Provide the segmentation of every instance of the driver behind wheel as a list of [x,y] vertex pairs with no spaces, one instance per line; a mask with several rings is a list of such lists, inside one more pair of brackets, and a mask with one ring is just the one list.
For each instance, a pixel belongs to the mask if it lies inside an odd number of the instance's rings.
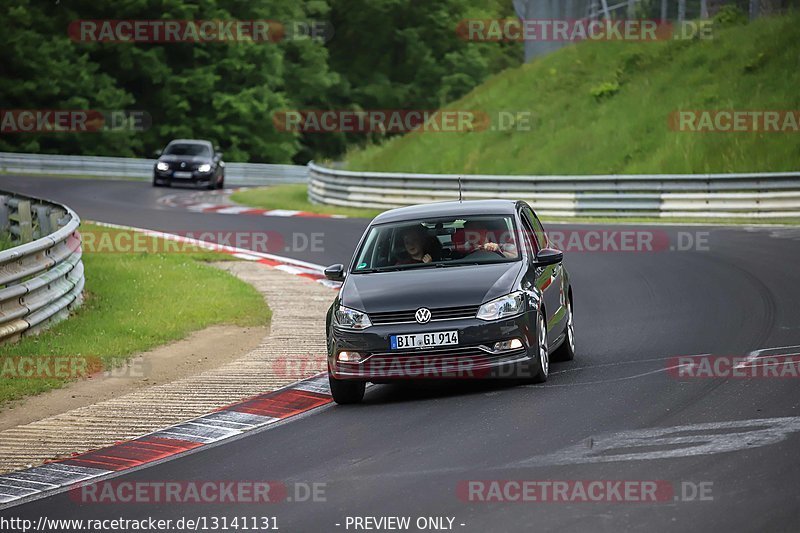
[[468,254],[483,250],[483,251],[496,253],[506,258],[516,258],[518,253],[517,248],[513,241],[513,235],[505,226],[502,221],[488,220],[471,220],[464,223],[464,238],[463,251]]

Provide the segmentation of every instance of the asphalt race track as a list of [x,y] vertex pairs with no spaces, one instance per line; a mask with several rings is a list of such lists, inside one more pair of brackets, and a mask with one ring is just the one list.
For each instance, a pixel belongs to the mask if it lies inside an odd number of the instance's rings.
[[[800,397],[797,378],[680,378],[675,375],[675,356],[699,355],[740,356],[762,349],[753,356],[797,353],[800,342],[800,228],[657,227],[601,226],[603,231],[633,230],[655,233],[658,251],[567,251],[566,263],[574,278],[577,354],[574,362],[555,364],[546,385],[443,383],[374,386],[361,406],[321,408],[297,420],[124,475],[116,480],[279,480],[285,483],[325,483],[325,501],[289,502],[268,505],[160,504],[79,504],[64,493],[4,510],[0,516],[31,518],[173,518],[205,516],[273,516],[283,532],[347,531],[347,517],[451,517],[453,530],[468,532],[531,531],[797,531],[800,527]],[[193,213],[157,204],[158,197],[181,190],[152,188],[148,183],[1,176],[0,188],[51,198],[71,206],[82,218],[168,231],[260,231],[324,233],[322,250],[290,250],[283,255],[319,264],[347,262],[367,221],[245,216]],[[460,489],[469,480],[649,480],[669,483],[675,491],[657,502],[471,502]],[[545,225],[549,231],[588,230],[591,226]],[[670,250],[690,238],[703,243],[688,250]]]

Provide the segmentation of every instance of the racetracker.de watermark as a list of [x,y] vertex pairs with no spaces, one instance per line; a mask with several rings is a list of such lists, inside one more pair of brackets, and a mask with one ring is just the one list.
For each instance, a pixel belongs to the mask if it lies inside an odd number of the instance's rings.
[[[440,132],[458,133],[490,130],[494,125],[493,119],[488,112],[476,110],[414,110],[402,109],[358,110],[343,109],[339,110],[287,110],[274,113],[273,124],[276,130],[282,132],[314,133],[405,133],[414,131],[435,133]],[[499,113],[497,119],[502,120]]]
[[0,358],[0,379],[49,379],[70,380],[100,375],[104,377],[121,378],[141,378],[150,374],[150,363],[141,359],[135,358],[120,366],[110,366],[104,363],[102,358],[94,355],[45,355],[17,356],[7,355]]
[[673,131],[699,133],[738,133],[751,132],[774,133],[800,133],[800,110],[744,110],[728,109],[726,110],[680,110],[669,113],[668,124]]
[[315,20],[277,21],[263,19],[255,20],[130,20],[92,19],[92,20],[73,20],[68,27],[69,38],[74,42],[87,43],[145,43],[156,44],[189,43],[195,44],[224,42],[271,43],[294,40],[309,39],[326,42],[333,37],[333,28],[330,22]]
[[706,251],[710,249],[710,231],[679,231],[673,234],[663,230],[653,229],[618,229],[564,230],[556,228],[547,230],[547,234],[553,246],[567,253],[583,252],[638,253]]
[[774,354],[756,354],[745,356],[707,355],[699,356],[677,356],[667,360],[667,373],[673,378],[681,380],[706,379],[795,379],[800,378],[800,353]]
[[156,238],[146,233],[127,230],[104,229],[96,230],[80,230],[83,253],[119,253],[128,254],[157,253],[172,254],[239,249],[261,253],[316,252],[324,252],[324,233],[320,232],[236,231],[205,230],[179,231],[171,235]]
[[6,134],[17,133],[87,133],[110,132],[140,132],[148,130],[152,125],[152,118],[148,112],[140,110],[115,110],[111,111],[91,110],[11,109],[0,109],[0,133]]
[[256,481],[252,480],[175,480],[141,481],[108,480],[95,482],[86,482],[74,485],[69,491],[69,496],[72,500],[81,504],[257,504],[293,502],[326,502],[326,482],[287,482],[271,480]]
[[713,501],[713,482],[707,481],[700,482],[684,481],[676,483],[665,480],[620,480],[596,479],[594,480],[462,480],[457,484],[456,493],[460,500],[470,503],[624,503],[662,503],[680,501]]
[[713,39],[713,21],[688,21],[677,23],[652,19],[627,19],[607,20],[571,19],[513,19],[465,19],[459,22],[456,28],[457,35],[463,40],[475,42],[508,42],[525,41],[548,42],[610,41],[651,42],[670,40],[685,40],[694,39],[709,40]]

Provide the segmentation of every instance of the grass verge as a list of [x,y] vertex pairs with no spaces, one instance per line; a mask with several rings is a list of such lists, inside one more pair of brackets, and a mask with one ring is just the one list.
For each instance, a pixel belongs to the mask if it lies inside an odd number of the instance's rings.
[[[229,259],[228,255],[183,248],[181,253],[150,253],[86,252],[83,257],[86,278],[85,301],[72,317],[37,336],[23,338],[19,343],[3,345],[0,357],[0,405],[12,400],[43,392],[63,385],[67,379],[14,377],[14,363],[24,356],[36,358],[70,356],[99,361],[105,369],[123,362],[129,356],[185,337],[192,332],[217,324],[248,326],[264,325],[269,321],[270,311],[260,293],[250,285],[227,273],[204,263]],[[111,242],[124,243],[132,241],[118,238],[125,231],[84,224],[80,230],[93,233],[96,238],[108,238]],[[165,249],[160,239],[149,239],[152,249]]]
[[246,189],[235,193],[230,197],[235,202],[252,207],[266,209],[282,209],[303,211],[311,213],[331,215],[335,214],[359,218],[372,218],[382,211],[378,209],[365,209],[313,204],[307,198],[307,186],[303,184],[286,184],[268,187]]
[[586,42],[570,46],[489,79],[460,100],[447,106],[450,110],[479,110],[493,119],[490,128],[468,132],[414,132],[349,154],[347,160],[349,170],[407,172],[535,175],[750,172],[797,170],[800,159],[800,134],[790,128],[781,132],[705,132],[675,131],[669,119],[677,110],[797,110],[800,105],[800,13],[786,16],[762,18],[746,25],[715,29],[712,40],[649,42]]

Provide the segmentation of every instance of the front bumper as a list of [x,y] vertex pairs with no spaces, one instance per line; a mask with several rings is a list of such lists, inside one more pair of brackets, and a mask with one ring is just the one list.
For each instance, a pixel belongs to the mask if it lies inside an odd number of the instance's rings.
[[[154,172],[154,179],[160,181],[167,181],[177,183],[200,183],[209,182],[214,179],[214,175],[213,171],[205,172],[200,172],[196,170],[192,171],[183,171],[170,169],[166,171],[160,171],[156,169]],[[191,173],[191,176],[181,177],[177,177],[173,174],[177,172]]]
[[[346,380],[387,381],[409,379],[476,379],[532,377],[537,362],[535,358],[536,334],[535,326],[536,311],[531,311],[516,317],[492,322],[482,321],[474,318],[438,321],[423,325],[412,323],[373,326],[362,331],[351,331],[330,327],[328,341],[328,368],[334,378]],[[459,331],[459,345],[436,348],[403,350],[390,350],[390,335],[437,332],[441,331]],[[506,351],[493,351],[494,343],[520,338],[523,347]],[[363,355],[362,361],[355,363],[338,362],[337,357],[340,351],[357,352]]]

